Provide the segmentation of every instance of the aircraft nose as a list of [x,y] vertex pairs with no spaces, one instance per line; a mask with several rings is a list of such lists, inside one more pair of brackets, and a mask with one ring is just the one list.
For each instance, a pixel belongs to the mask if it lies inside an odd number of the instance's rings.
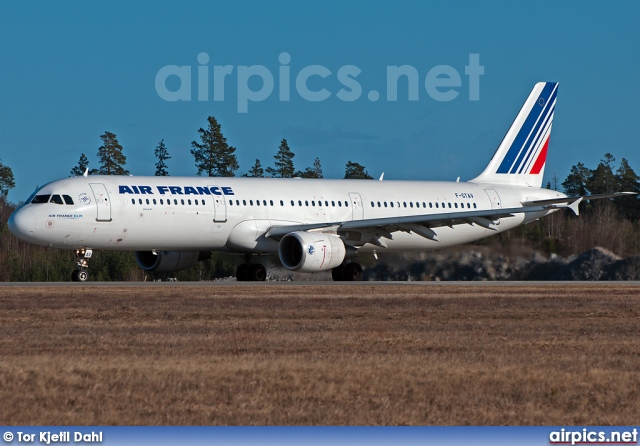
[[30,235],[35,231],[36,221],[35,215],[29,209],[17,209],[10,217],[8,221],[8,226],[11,233],[18,238],[23,238],[20,236]]

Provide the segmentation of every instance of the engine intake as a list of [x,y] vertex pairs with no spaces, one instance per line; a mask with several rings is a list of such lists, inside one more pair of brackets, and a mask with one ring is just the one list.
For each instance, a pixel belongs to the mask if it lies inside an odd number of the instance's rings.
[[189,268],[193,266],[199,261],[207,259],[211,257],[211,253],[207,252],[189,251],[160,251],[155,254],[151,251],[135,251],[135,258],[139,266],[146,271],[151,272],[174,272]]
[[[338,235],[320,233],[306,232],[293,232],[284,236],[281,240],[278,247],[278,252],[281,263],[287,268],[294,271],[307,272],[318,272],[332,269],[342,264],[347,254],[347,248]],[[352,250],[356,249],[348,247]]]

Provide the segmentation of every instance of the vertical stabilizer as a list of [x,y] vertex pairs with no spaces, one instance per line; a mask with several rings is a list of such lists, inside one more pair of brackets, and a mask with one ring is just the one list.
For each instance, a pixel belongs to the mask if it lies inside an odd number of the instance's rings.
[[558,83],[554,82],[542,82],[536,84],[517,116],[484,172],[470,182],[480,183],[507,184],[535,187],[541,187],[555,107]]

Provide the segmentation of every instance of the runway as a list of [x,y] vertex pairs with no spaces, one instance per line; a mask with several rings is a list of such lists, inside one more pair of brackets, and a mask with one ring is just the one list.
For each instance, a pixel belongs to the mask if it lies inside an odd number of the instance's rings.
[[390,286],[425,286],[474,287],[478,286],[487,287],[515,286],[522,287],[527,287],[582,286],[640,286],[640,281],[467,281],[463,282],[457,281],[374,281],[352,282],[317,281],[276,281],[254,282],[238,282],[233,278],[213,281],[182,282],[176,281],[152,282],[86,282],[82,283],[72,282],[0,282],[0,288],[5,287],[151,287],[155,286],[170,287],[262,287],[285,286],[289,287],[328,286],[332,287],[349,286],[383,287]]

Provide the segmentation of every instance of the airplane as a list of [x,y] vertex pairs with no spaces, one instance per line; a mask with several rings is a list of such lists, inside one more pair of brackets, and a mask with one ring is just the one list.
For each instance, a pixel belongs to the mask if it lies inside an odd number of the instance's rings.
[[268,275],[263,265],[252,261],[255,256],[277,254],[282,265],[292,271],[311,273],[330,270],[334,281],[360,281],[363,275],[362,267],[356,260],[362,253],[428,251],[475,241],[536,220],[566,207],[578,215],[581,201],[617,197],[628,193],[568,197],[559,191],[541,188],[558,90],[557,82],[541,82],[536,84],[484,171],[478,176],[466,182],[389,181],[357,180],[143,176],[118,176],[86,175],[53,181],[39,188],[11,216],[8,223],[12,235],[31,243],[75,251],[77,263],[71,280],[84,282],[89,279],[89,262],[94,250],[134,250],[138,265],[147,272],[173,272],[188,268],[209,257],[213,251],[240,254],[246,259],[236,270],[237,281],[264,281]]

